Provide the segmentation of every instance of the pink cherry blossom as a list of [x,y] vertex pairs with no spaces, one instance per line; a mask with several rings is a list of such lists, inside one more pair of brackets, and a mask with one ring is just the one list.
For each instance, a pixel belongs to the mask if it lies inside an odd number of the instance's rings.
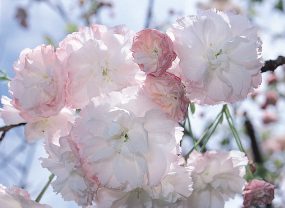
[[274,199],[274,185],[262,180],[255,179],[251,181],[245,186],[243,193],[244,201],[243,203],[244,207],[245,208],[249,208],[252,206],[264,206],[269,205],[271,204],[273,199]]
[[228,102],[233,103],[242,100],[251,92],[261,84],[261,74],[260,69],[262,65],[261,54],[261,42],[257,35],[257,29],[251,24],[247,18],[243,16],[220,12],[215,10],[207,10],[205,11],[199,11],[196,16],[189,16],[178,19],[176,23],[167,32],[173,41],[175,50],[180,61],[181,77],[186,87],[188,97],[202,104],[215,104],[223,102]]
[[208,151],[202,155],[202,153],[194,152],[191,154],[187,162],[188,166],[195,168],[192,173],[193,183],[194,181],[193,189],[194,189],[192,194],[188,200],[189,207],[202,208],[211,208],[224,207],[225,201],[233,197],[237,194],[241,194],[245,181],[243,177],[245,176],[245,166],[247,165],[248,161],[244,153],[238,151],[222,152]]
[[188,98],[186,96],[184,87],[180,80],[181,79],[170,73],[167,72],[157,77],[152,75],[147,75],[144,85],[143,89],[145,93],[145,96],[147,96],[165,112],[173,119],[177,121],[183,121],[187,113],[189,102]]
[[30,199],[30,196],[28,192],[24,190],[17,187],[6,188],[0,184],[0,203],[1,207],[6,208],[51,208],[51,207],[47,205],[43,205],[33,201],[33,200]]
[[139,69],[139,67],[133,62],[130,51],[132,36],[132,32],[124,27],[119,26],[111,28],[101,25],[93,25],[93,26],[80,29],[79,31],[71,34],[59,44],[60,46],[57,53],[68,74],[68,80],[66,88],[67,98],[67,105],[74,108],[81,108],[88,104],[91,98],[114,91],[119,91],[130,86],[140,84],[140,82],[137,76],[144,74]]
[[156,184],[160,182],[161,178],[167,170],[173,158],[172,151],[176,151],[176,136],[181,136],[175,132],[180,130],[177,123],[167,118],[165,114],[158,110],[151,110],[146,112],[144,117],[137,117],[132,112],[120,107],[111,107],[107,104],[102,104],[91,101],[80,113],[79,117],[76,121],[70,135],[77,145],[85,168],[90,173],[89,176],[97,176],[103,186],[110,188],[125,188],[129,190],[139,187],[145,184]]
[[86,172],[82,166],[82,162],[79,156],[78,151],[78,147],[72,142],[70,137],[60,137],[59,144],[47,143],[45,147],[48,154],[48,158],[42,159],[42,166],[46,168],[52,172],[56,177],[52,184],[54,191],[61,194],[64,200],[69,201],[75,201],[79,205],[84,207],[88,205],[92,205],[92,202],[99,184],[98,179],[94,177],[91,179],[86,176]]
[[16,74],[10,83],[10,92],[12,95],[14,107],[20,111],[20,115],[27,121],[34,121],[41,117],[47,117],[55,115],[62,109],[65,103],[65,95],[64,91],[66,76],[62,68],[56,55],[55,50],[52,46],[46,46],[42,45],[32,49],[27,49],[22,52],[18,61],[14,66],[14,69]]
[[173,49],[173,44],[170,38],[166,35],[157,30],[153,29],[144,29],[136,34],[134,38],[131,50],[133,53],[134,61],[139,65],[140,69],[148,74],[152,74],[156,76],[163,74],[167,69],[171,67],[172,63],[176,59],[176,54]]

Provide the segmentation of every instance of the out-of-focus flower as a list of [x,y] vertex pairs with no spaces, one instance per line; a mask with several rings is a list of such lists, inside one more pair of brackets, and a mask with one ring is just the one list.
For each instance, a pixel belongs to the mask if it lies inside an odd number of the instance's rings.
[[277,83],[278,81],[276,74],[273,72],[271,73],[270,74],[267,79],[268,86],[269,85],[273,85]]
[[14,107],[20,111],[20,115],[27,121],[34,121],[46,117],[53,116],[59,113],[65,104],[65,93],[64,91],[66,76],[62,68],[56,55],[55,50],[52,46],[46,46],[42,45],[37,47],[34,49],[26,49],[22,52],[18,61],[14,66],[15,76],[10,83],[9,90],[12,95]]
[[247,165],[248,161],[244,153],[236,151],[222,152],[209,151],[203,154],[197,152],[193,152],[190,156],[187,162],[189,166],[194,168],[192,175],[193,180],[194,184],[193,188],[193,192],[188,201],[189,207],[202,208],[211,208],[224,207],[225,201],[233,197],[237,194],[242,193],[242,189],[246,181],[242,178],[245,176],[245,166]]
[[277,92],[273,91],[268,91],[266,94],[266,105],[276,105],[276,104],[278,100],[278,96]]
[[122,208],[120,207],[131,208],[135,207],[142,208],[169,208],[186,207],[182,205],[184,205],[187,198],[191,195],[193,188],[192,189],[191,169],[185,167],[172,164],[172,165],[169,171],[162,179],[160,183],[154,186],[145,186],[133,190],[128,192],[121,191],[117,191],[104,188],[98,190],[98,194],[96,199],[96,207],[101,208],[105,208],[109,207],[116,208]]
[[245,186],[243,193],[244,202],[243,203],[244,208],[247,208],[259,206],[263,206],[270,205],[272,202],[274,198],[274,185],[271,184],[263,180],[259,180],[255,179],[251,181]]
[[176,136],[182,136],[175,131],[181,131],[181,128],[177,127],[177,123],[169,119],[163,112],[156,110],[146,112],[145,117],[136,117],[133,113],[122,108],[114,107],[110,108],[107,104],[96,104],[96,102],[90,102],[80,113],[79,119],[77,119],[71,132],[71,137],[76,143],[85,168],[88,172],[89,177],[97,176],[103,186],[110,188],[125,188],[128,190],[134,189],[145,184],[153,185],[158,183],[165,172],[168,168],[173,157],[170,151],[176,151]]
[[263,148],[271,153],[284,151],[285,149],[285,135],[279,135],[279,136],[267,139],[264,143],[263,141]]
[[140,69],[148,74],[152,74],[158,76],[164,73],[167,69],[171,67],[172,63],[176,57],[176,53],[174,52],[172,40],[166,35],[157,30],[153,29],[146,29],[137,33],[134,38],[131,50],[133,53],[134,61],[139,65]]
[[53,188],[56,192],[61,194],[64,200],[69,201],[74,201],[78,204],[82,206],[92,205],[92,202],[99,184],[98,178],[94,177],[89,180],[82,166],[82,162],[78,154],[78,149],[74,143],[72,143],[71,138],[67,137],[61,137],[58,145],[51,143],[46,143],[46,149],[49,156],[46,158],[42,159],[42,166],[46,168],[54,174],[55,174],[56,178],[52,183]]
[[278,118],[276,114],[272,112],[266,112],[268,111],[264,112],[262,118],[263,124],[270,124],[275,122],[279,119]]
[[51,208],[51,207],[47,205],[43,205],[38,203],[31,200],[30,197],[29,193],[22,189],[15,187],[9,188],[3,187],[5,186],[0,185],[0,203],[1,207],[6,208]]
[[132,32],[123,27],[108,28],[102,25],[92,25],[94,26],[84,28],[67,36],[61,43],[57,53],[62,62],[63,63],[68,74],[68,80],[66,89],[67,95],[67,105],[76,108],[81,108],[88,104],[92,97],[98,96],[103,93],[107,93],[113,91],[119,91],[126,87],[138,84],[137,76],[141,73],[138,66],[133,62],[130,49],[132,40]]
[[243,16],[220,12],[213,10],[199,11],[197,16],[189,16],[179,19],[168,31],[169,36],[173,39],[176,54],[180,60],[181,76],[182,80],[185,84],[189,98],[203,104],[214,104],[222,102],[228,102],[232,103],[244,99],[252,90],[260,85],[261,81],[261,74],[260,69],[262,65],[261,58],[261,43],[257,35],[256,28],[250,24],[249,20]]
[[181,79],[170,73],[167,72],[157,77],[152,75],[147,75],[144,85],[143,89],[145,93],[144,96],[147,96],[155,103],[165,112],[173,119],[179,122],[184,120],[187,113],[188,106],[189,104],[189,100],[186,96],[184,87],[180,80]]

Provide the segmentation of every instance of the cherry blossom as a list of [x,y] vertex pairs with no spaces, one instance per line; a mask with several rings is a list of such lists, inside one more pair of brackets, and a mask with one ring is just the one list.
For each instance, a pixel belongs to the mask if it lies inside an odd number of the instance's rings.
[[125,188],[129,190],[139,187],[145,184],[157,184],[167,169],[173,157],[171,151],[176,151],[176,140],[182,139],[175,137],[180,135],[175,132],[181,130],[175,122],[167,118],[165,114],[157,110],[151,110],[147,112],[144,117],[137,117],[132,112],[122,108],[114,107],[110,107],[106,104],[96,106],[96,102],[92,102],[82,110],[71,131],[71,136],[78,146],[80,155],[83,159],[85,168],[93,175],[99,178],[102,185],[111,188]]
[[33,201],[30,198],[30,196],[28,192],[22,189],[15,187],[7,188],[0,184],[0,201],[1,207],[10,208],[51,208],[51,207],[47,205],[43,205]]
[[73,33],[60,43],[60,47],[57,53],[63,63],[68,74],[68,80],[66,88],[67,96],[67,105],[76,108],[81,108],[88,104],[92,97],[113,91],[119,91],[129,86],[139,84],[139,77],[141,73],[137,65],[133,62],[130,49],[131,45],[132,32],[123,27],[108,28],[102,25],[94,25],[90,27],[83,28],[78,32]]
[[216,104],[222,102],[228,102],[232,103],[244,99],[252,90],[260,85],[261,81],[261,74],[260,69],[262,65],[261,58],[261,42],[257,36],[256,28],[250,23],[246,17],[229,13],[225,13],[214,10],[208,10],[204,11],[199,11],[196,16],[188,16],[178,19],[176,23],[167,31],[174,43],[175,51],[180,60],[181,76],[186,86],[188,97],[202,104]]
[[187,113],[189,102],[188,98],[186,98],[185,94],[185,90],[183,85],[180,80],[181,79],[170,73],[167,72],[157,77],[150,75],[147,76],[144,84],[144,88],[145,96],[147,96],[165,112],[173,119],[177,121],[183,121]]
[[9,89],[13,99],[13,106],[20,111],[20,115],[27,121],[34,121],[39,118],[53,116],[59,113],[65,104],[65,86],[66,76],[58,59],[55,50],[52,46],[46,46],[42,45],[32,49],[26,49],[22,52],[18,61],[14,66],[15,76],[11,81],[9,85]]
[[163,74],[167,69],[171,67],[172,63],[176,59],[176,54],[173,49],[173,44],[170,38],[166,35],[157,30],[151,29],[144,29],[136,34],[133,41],[132,47],[131,49],[133,53],[134,61],[139,65],[140,69],[148,74],[152,74],[156,76]]
[[252,206],[264,206],[269,205],[271,204],[273,199],[274,199],[274,185],[271,184],[265,181],[255,179],[251,181],[245,186],[243,193],[244,201],[243,206],[244,204],[244,208],[249,208]]
[[245,181],[243,177],[245,176],[245,167],[248,163],[248,159],[246,158],[244,153],[238,151],[222,152],[208,151],[202,155],[202,153],[194,152],[191,154],[187,162],[189,166],[194,168],[192,176],[194,184],[193,185],[193,192],[188,201],[188,205],[192,207],[199,208],[209,208],[224,207],[225,201],[233,197],[237,194],[241,194]]

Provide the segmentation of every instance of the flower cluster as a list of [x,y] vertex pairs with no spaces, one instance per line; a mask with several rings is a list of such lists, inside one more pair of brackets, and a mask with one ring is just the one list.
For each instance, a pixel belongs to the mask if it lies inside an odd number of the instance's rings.
[[205,153],[193,152],[186,162],[181,158],[180,145],[184,131],[180,124],[185,120],[190,101],[197,101],[202,104],[215,104],[221,102],[234,102],[245,98],[262,81],[259,69],[261,65],[260,54],[260,42],[256,34],[256,29],[243,17],[211,10],[198,13],[198,15],[180,19],[165,34],[151,28],[135,33],[122,26],[109,28],[100,24],[82,28],[77,32],[70,34],[56,47],[40,45],[34,49],[27,49],[22,52],[18,61],[14,66],[15,76],[9,84],[11,99],[3,96],[2,101],[4,106],[1,110],[1,116],[6,124],[26,123],[25,134],[29,141],[45,137],[45,147],[48,154],[48,158],[42,158],[42,166],[51,171],[57,178],[51,183],[55,191],[61,194],[64,200],[73,201],[83,207],[113,208],[152,207],[158,208],[179,207],[211,208],[224,206],[226,200],[242,192],[247,159],[243,153],[237,151],[225,152],[210,151]]

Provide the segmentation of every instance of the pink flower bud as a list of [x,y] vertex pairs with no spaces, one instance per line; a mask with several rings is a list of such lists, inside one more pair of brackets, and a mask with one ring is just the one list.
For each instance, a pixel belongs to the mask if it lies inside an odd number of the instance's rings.
[[131,50],[133,53],[134,61],[139,65],[140,69],[148,74],[152,74],[158,76],[163,73],[172,66],[172,62],[176,59],[176,54],[173,48],[173,44],[170,38],[165,34],[153,29],[146,29],[137,33],[134,38]]
[[183,121],[187,112],[188,104],[189,106],[189,101],[186,97],[184,87],[180,80],[181,79],[170,73],[167,72],[158,77],[152,75],[148,75],[145,81],[144,90],[147,95],[155,103],[165,112],[173,119],[177,121]]
[[271,204],[273,199],[274,199],[274,185],[271,184],[265,181],[261,180],[254,179],[245,186],[243,193],[244,202],[243,203],[244,208],[249,208],[252,206],[262,206],[269,205]]

